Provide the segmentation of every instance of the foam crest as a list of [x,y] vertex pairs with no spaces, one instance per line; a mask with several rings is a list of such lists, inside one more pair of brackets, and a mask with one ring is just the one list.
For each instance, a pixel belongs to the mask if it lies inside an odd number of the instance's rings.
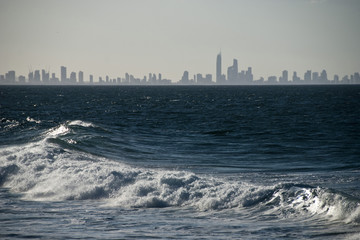
[[97,127],[92,123],[79,120],[73,120],[75,121],[71,121],[67,124],[70,126],[75,126],[90,127]]
[[[346,195],[318,187],[305,186],[290,184],[282,184],[274,186],[264,186],[241,182],[237,182],[205,175],[197,175],[191,172],[136,168],[117,162],[80,152],[63,150],[56,145],[47,141],[39,141],[20,146],[16,146],[0,149],[0,184],[16,192],[23,194],[24,199],[38,201],[56,201],[67,200],[100,199],[108,205],[130,208],[190,207],[203,211],[229,209],[261,211],[263,215],[279,215],[285,217],[296,217],[300,215],[323,216],[331,220],[341,220],[348,223],[359,223],[360,215],[359,200]],[[63,134],[69,130],[64,126],[60,126],[51,131],[52,135]]]
[[28,122],[33,122],[39,124],[41,123],[41,120],[36,120],[28,116],[26,119]]
[[3,118],[0,121],[0,129],[3,128],[6,130],[8,130],[16,127],[20,125],[20,122],[16,120],[11,120]]
[[47,131],[47,134],[45,135],[53,137],[64,135],[70,132],[70,130],[66,125],[62,124],[61,125],[50,129],[51,130]]
[[274,191],[270,199],[267,203],[277,207],[268,211],[271,212],[278,212],[285,216],[309,214],[313,216],[317,216],[321,215],[332,220],[341,220],[347,223],[360,223],[360,204],[359,200],[345,194],[318,187],[314,188],[309,186],[296,186],[298,185],[282,186]]

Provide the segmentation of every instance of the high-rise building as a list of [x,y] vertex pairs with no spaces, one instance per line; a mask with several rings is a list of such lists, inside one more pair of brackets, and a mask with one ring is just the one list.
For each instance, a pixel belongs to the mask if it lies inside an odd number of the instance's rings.
[[311,70],[307,70],[307,71],[304,75],[304,79],[305,83],[311,83]]
[[295,71],[294,70],[292,79],[293,83],[299,83],[300,81],[300,77],[297,76],[297,72]]
[[70,82],[72,83],[76,83],[76,73],[75,72],[71,72],[70,77]]
[[319,73],[317,72],[313,72],[312,75],[312,79],[313,83],[317,83],[315,84],[319,83]]
[[355,72],[354,75],[354,83],[356,84],[360,84],[360,76],[359,72]]
[[40,81],[40,71],[38,70],[37,69],[34,73],[34,82],[39,83]]
[[188,71],[184,71],[182,78],[180,81],[180,83],[185,84],[189,84],[189,72]]
[[327,83],[328,81],[327,74],[326,70],[323,70],[321,73],[320,78],[320,82],[323,83]]
[[229,67],[227,72],[228,78],[228,83],[231,84],[237,84],[238,82],[238,63],[236,59],[233,60],[233,65]]
[[217,55],[216,64],[216,82],[219,84],[223,83],[222,71],[222,67],[221,52]]
[[49,83],[50,78],[49,73],[50,72],[46,72],[43,68],[41,76],[42,78],[43,83]]
[[66,70],[67,72],[66,67],[62,66],[61,66],[61,82],[64,83],[67,81],[67,75]]
[[18,77],[19,84],[20,83],[25,83],[25,76],[21,75]]
[[10,83],[15,83],[15,77],[16,79],[15,75],[15,71],[7,71],[9,72],[5,74],[5,82]]
[[93,75],[89,75],[89,81],[92,85],[93,81]]
[[84,81],[83,76],[83,72],[81,71],[79,71],[78,75],[79,79],[79,83],[83,83]]
[[282,71],[282,75],[279,79],[279,82],[283,84],[289,83],[288,82],[288,72],[289,71],[286,70]]
[[248,69],[245,74],[245,78],[248,83],[252,83],[253,82],[253,78],[252,69],[251,67],[248,67]]
[[58,83],[59,81],[60,80],[56,77],[55,73],[52,73],[52,75],[51,80],[50,78],[51,83]]
[[33,82],[34,76],[33,72],[29,72],[28,77],[28,79],[29,83]]

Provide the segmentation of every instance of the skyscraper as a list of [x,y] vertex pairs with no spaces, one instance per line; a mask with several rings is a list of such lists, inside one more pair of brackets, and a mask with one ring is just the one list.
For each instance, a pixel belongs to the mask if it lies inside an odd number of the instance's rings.
[[305,83],[311,83],[311,70],[307,70],[305,74],[304,75],[304,79]]
[[286,70],[282,71],[282,75],[279,79],[279,82],[284,84],[287,83],[288,83],[288,72],[289,71]]
[[216,66],[216,81],[217,83],[221,83],[222,81],[222,74],[221,63],[222,65],[221,60],[221,52],[217,55]]
[[234,59],[233,61],[233,65],[229,67],[227,72],[228,76],[228,83],[231,84],[237,84],[238,82],[238,64],[237,59]]
[[67,79],[66,68],[67,67],[61,66],[61,82],[64,83],[65,83]]
[[79,83],[83,83],[84,82],[83,77],[83,72],[81,71],[79,71],[78,75],[79,79]]

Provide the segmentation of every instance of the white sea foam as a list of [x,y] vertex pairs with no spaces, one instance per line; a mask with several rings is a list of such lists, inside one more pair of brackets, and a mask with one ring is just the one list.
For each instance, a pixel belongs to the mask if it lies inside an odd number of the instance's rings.
[[6,119],[5,120],[4,118],[0,120],[5,123],[5,126],[2,127],[7,130],[8,130],[16,127],[20,125],[20,122],[19,121]]
[[70,132],[70,130],[66,125],[62,124],[61,125],[50,129],[50,130],[46,132],[46,135],[49,136],[54,137],[64,135]]
[[73,120],[75,121],[71,121],[67,124],[70,126],[74,126],[74,125],[78,126],[87,127],[94,127],[96,126],[92,123],[79,120]]
[[[360,209],[359,202],[341,194],[326,189],[292,185],[261,186],[244,182],[235,182],[203,175],[197,175],[191,172],[136,168],[117,162],[83,153],[72,151],[65,151],[54,144],[48,142],[46,140],[0,149],[0,178],[4,187],[23,194],[24,199],[36,201],[56,201],[76,199],[102,199],[106,205],[133,208],[166,207],[170,206],[195,208],[201,211],[228,209],[249,209],[262,207],[263,215],[282,215],[286,217],[295,217],[299,215],[323,216],[332,220],[342,220],[348,223],[359,222],[360,216]],[[69,130],[64,124],[49,130],[48,134],[52,137],[66,134]]]
[[40,124],[41,122],[41,120],[36,120],[28,116],[26,119],[28,122],[36,122],[34,123]]

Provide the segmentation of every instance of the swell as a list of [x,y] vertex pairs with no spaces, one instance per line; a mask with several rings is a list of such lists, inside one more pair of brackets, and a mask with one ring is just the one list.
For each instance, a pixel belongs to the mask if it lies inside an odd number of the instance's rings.
[[296,217],[300,215],[323,217],[333,220],[339,220],[349,223],[360,223],[360,202],[358,198],[325,188],[290,183],[286,184],[280,183],[270,186],[240,182],[223,178],[206,175],[199,175],[186,171],[173,171],[158,169],[146,169],[127,165],[75,149],[65,148],[57,140],[62,136],[71,134],[72,129],[68,126],[89,127],[94,127],[94,125],[77,122],[69,122],[51,129],[45,132],[42,140],[16,146],[5,147],[0,149],[0,184],[14,192],[21,193],[24,199],[36,201],[55,201],[100,199],[109,205],[131,208],[190,207],[202,211],[230,209],[243,210],[250,210],[261,214],[278,215],[284,217]]

